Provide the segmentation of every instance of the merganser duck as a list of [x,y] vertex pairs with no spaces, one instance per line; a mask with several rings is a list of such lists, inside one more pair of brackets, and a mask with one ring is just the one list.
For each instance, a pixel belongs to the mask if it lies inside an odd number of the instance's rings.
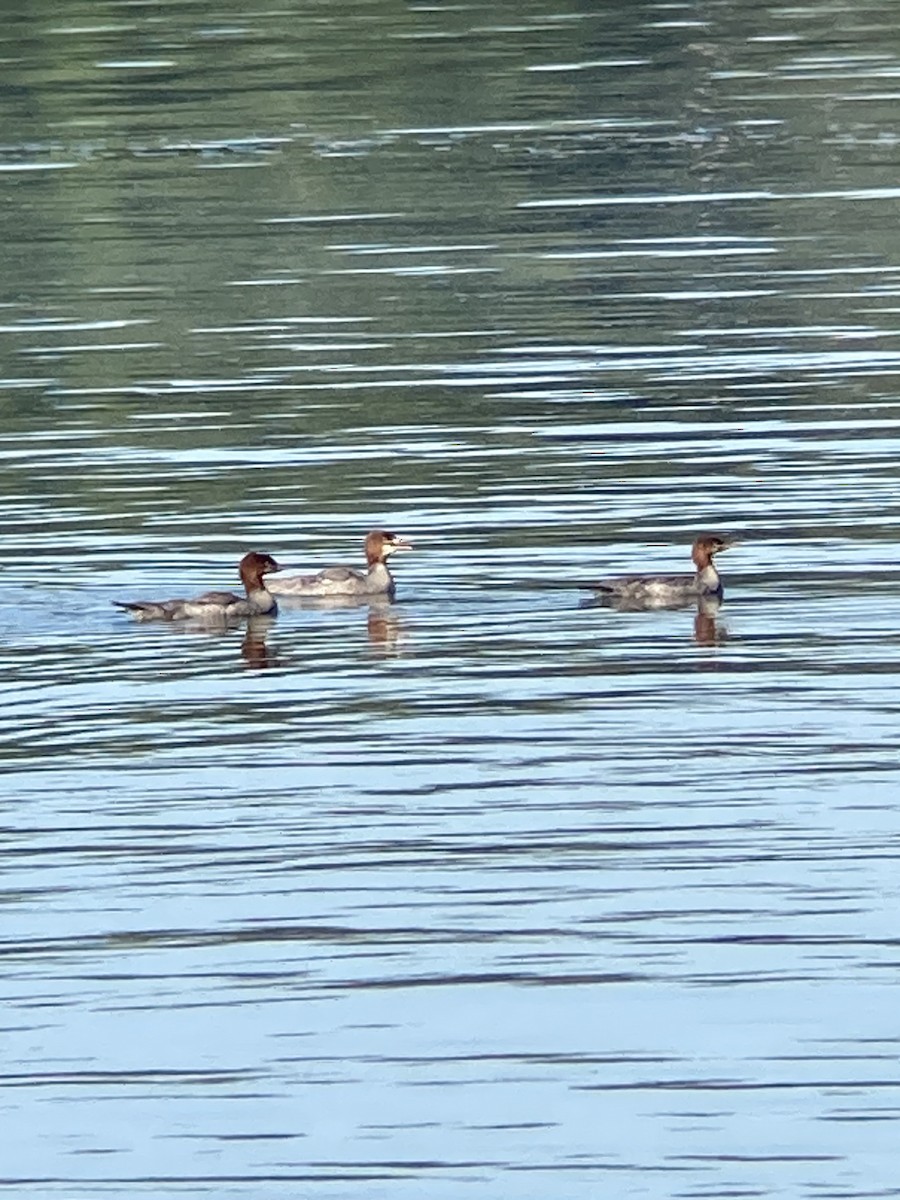
[[170,621],[193,620],[209,623],[219,623],[234,619],[264,615],[277,616],[277,603],[265,583],[264,576],[281,568],[269,554],[250,552],[241,559],[238,572],[246,590],[246,598],[230,592],[208,592],[189,600],[180,598],[162,601],[112,602],[118,607],[133,612],[137,621],[163,620]]
[[369,569],[366,574],[346,566],[329,567],[314,575],[296,576],[273,580],[269,586],[271,593],[282,596],[307,597],[355,596],[380,596],[393,600],[395,593],[395,583],[386,563],[387,558],[396,551],[412,549],[412,544],[392,533],[376,530],[370,532],[365,539],[365,554]]
[[714,562],[715,556],[733,546],[735,542],[713,534],[703,534],[696,538],[692,547],[692,559],[697,570],[694,575],[655,576],[649,575],[635,575],[609,579],[582,585],[597,592],[603,602],[624,608],[645,609],[678,606],[706,598],[721,598],[723,593],[722,581]]

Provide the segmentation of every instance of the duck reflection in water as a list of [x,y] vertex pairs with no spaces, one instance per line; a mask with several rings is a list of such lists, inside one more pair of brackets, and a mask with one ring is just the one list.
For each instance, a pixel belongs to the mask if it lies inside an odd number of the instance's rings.
[[370,646],[384,656],[402,654],[403,625],[394,609],[388,604],[370,604],[367,620],[367,634]]
[[698,645],[713,646],[724,643],[727,639],[727,630],[717,622],[717,616],[721,606],[721,599],[717,597],[703,597],[699,599],[694,619],[694,640]]
[[248,620],[241,646],[241,656],[247,669],[260,670],[281,666],[284,660],[270,651],[267,645],[267,637],[273,623],[270,618],[262,617],[256,617]]
[[[719,624],[717,617],[723,603],[717,595],[697,598],[693,622],[693,637],[698,645],[712,646],[721,644],[727,640],[727,631]],[[621,612],[677,612],[687,609],[687,605],[669,605],[664,608],[657,606],[652,609],[612,603],[607,599],[599,598],[590,598],[580,602],[579,607],[583,609],[605,608]]]
[[[284,657],[274,654],[267,644],[268,634],[275,623],[272,617],[257,616],[247,619],[240,645],[240,655],[246,667],[252,669],[263,669],[284,665]],[[160,631],[167,636],[213,639],[234,639],[239,629],[239,622],[184,620],[165,624]]]
[[319,596],[285,594],[278,597],[282,612],[295,611],[342,612],[348,610],[357,610],[365,613],[367,634],[370,645],[384,654],[397,654],[401,652],[404,626],[397,610],[386,594],[368,596],[362,595],[341,595]]

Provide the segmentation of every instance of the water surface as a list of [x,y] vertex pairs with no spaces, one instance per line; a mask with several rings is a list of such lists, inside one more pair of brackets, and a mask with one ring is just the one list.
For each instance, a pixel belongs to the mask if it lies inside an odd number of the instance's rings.
[[[4,933],[3,1186],[15,1196],[429,1196],[854,1197],[896,1194],[897,1042],[898,416],[900,253],[897,219],[899,37],[892,5],[584,4],[396,5],[354,0],[338,5],[35,5],[5,24],[0,403],[2,498]],[[394,606],[286,607],[277,621],[221,632],[133,625],[109,601],[233,586],[239,556],[258,547],[301,569],[360,559],[364,532],[378,525],[411,537]],[[735,534],[720,612],[621,613],[590,605],[572,584],[614,571],[685,569],[689,541],[702,528]]]

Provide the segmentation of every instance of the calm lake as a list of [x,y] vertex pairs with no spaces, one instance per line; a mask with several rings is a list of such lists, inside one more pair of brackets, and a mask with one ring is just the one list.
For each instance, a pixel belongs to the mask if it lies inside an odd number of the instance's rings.
[[[0,482],[5,531],[0,547],[3,972],[0,1191],[19,1198],[394,1200],[900,1196],[900,21],[889,0],[798,3],[304,0],[285,4],[32,0],[1,27]],[[134,623],[110,601],[236,587],[239,557],[256,548],[301,571],[362,560],[363,537],[383,527],[415,542],[396,561],[396,604],[284,607],[278,620],[218,630]],[[718,611],[621,612],[592,603],[576,584],[617,572],[688,570],[690,541],[703,530],[740,540],[721,560],[726,601]]]

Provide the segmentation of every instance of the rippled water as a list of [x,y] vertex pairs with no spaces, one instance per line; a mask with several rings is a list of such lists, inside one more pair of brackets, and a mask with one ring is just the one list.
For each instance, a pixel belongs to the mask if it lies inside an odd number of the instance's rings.
[[[897,1195],[898,736],[900,641],[898,94],[900,39],[893,5],[687,3],[558,7],[539,0],[492,4],[92,5],[42,3],[5,22],[0,396],[3,827],[3,1189],[20,1196],[422,1196],[864,1197]],[[285,606],[278,620],[221,631],[133,625],[110,600],[234,586],[237,559],[257,547],[300,569],[360,559],[364,532],[376,525],[410,536],[394,605]],[[722,562],[727,598],[719,612],[625,613],[594,605],[571,584],[617,571],[685,569],[690,538],[707,528],[740,538]]]

